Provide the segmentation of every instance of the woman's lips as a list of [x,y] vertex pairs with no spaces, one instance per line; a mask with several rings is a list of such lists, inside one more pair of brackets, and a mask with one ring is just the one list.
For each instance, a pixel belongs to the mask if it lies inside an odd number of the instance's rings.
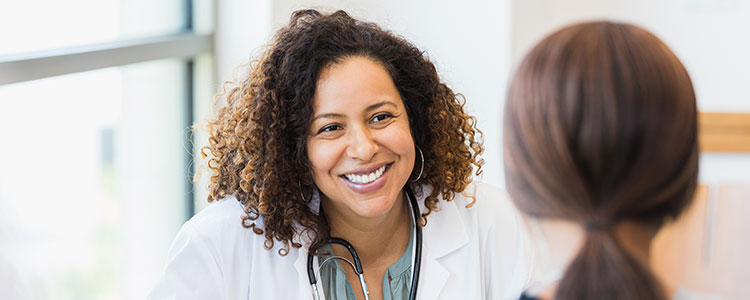
[[369,181],[369,178],[364,178],[379,174],[377,169],[369,174],[358,175],[350,174],[340,176],[345,183],[355,192],[364,194],[369,193],[378,189],[382,187],[386,183],[390,168],[392,163],[383,166],[382,174],[378,175],[373,181]]

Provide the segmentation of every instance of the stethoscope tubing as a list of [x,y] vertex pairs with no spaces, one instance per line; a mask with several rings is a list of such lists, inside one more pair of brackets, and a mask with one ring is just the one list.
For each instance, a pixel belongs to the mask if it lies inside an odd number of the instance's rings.
[[[415,247],[414,271],[412,278],[409,299],[414,300],[416,299],[418,285],[421,267],[422,245],[422,229],[418,224],[420,216],[418,203],[410,187],[407,185],[405,189],[411,205],[412,215],[414,219],[416,240]],[[363,276],[363,269],[357,253],[353,246],[347,241],[340,238],[332,237],[327,240],[327,244],[338,244],[344,246],[349,252],[353,259],[354,263],[349,262],[355,270],[360,282],[364,294],[365,300],[369,300],[369,290]],[[313,300],[319,300],[319,292],[317,286],[317,278],[315,277],[313,263],[313,251],[308,251],[307,268],[308,278],[312,288]]]
[[419,211],[419,207],[416,198],[410,188],[407,185],[406,189],[407,195],[410,199],[412,211],[415,227],[415,233],[417,241],[415,245],[414,274],[413,273],[412,279],[409,300],[415,300],[416,298],[417,291],[421,268],[422,246],[423,237],[422,236],[422,228],[419,224],[420,219],[421,215]]

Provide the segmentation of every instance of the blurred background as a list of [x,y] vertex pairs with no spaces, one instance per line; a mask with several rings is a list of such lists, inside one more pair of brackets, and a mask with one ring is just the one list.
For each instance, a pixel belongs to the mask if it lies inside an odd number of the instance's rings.
[[514,67],[533,44],[558,27],[583,20],[604,19],[632,22],[653,31],[676,52],[693,78],[701,114],[701,188],[688,214],[658,234],[653,259],[655,269],[691,289],[732,299],[750,298],[750,286],[742,281],[750,276],[750,264],[743,254],[750,253],[750,172],[750,102],[744,89],[750,81],[750,0],[579,0],[415,1],[171,0],[26,0],[0,3],[0,265],[0,299],[143,299],[160,275],[170,243],[183,222],[206,205],[206,164],[192,159],[207,138],[203,132],[190,129],[208,116],[213,95],[261,51],[275,30],[287,22],[292,11],[310,7],[328,11],[342,8],[357,17],[375,22],[413,42],[435,62],[445,83],[466,96],[468,111],[476,116],[484,133],[486,166],[481,180],[503,187],[501,129],[505,87]]

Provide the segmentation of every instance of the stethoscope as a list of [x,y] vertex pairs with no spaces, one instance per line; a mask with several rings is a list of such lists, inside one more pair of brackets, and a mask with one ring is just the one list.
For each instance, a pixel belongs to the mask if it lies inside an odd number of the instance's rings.
[[[414,220],[416,241],[415,246],[414,269],[411,284],[409,299],[412,300],[416,299],[416,295],[420,272],[422,245],[422,228],[417,224],[419,215],[419,208],[416,198],[411,190],[407,185],[405,189],[411,205],[412,216]],[[338,244],[344,246],[349,252],[353,259],[353,263],[345,258],[338,256],[332,256],[323,261],[320,265],[321,266],[331,259],[340,259],[346,261],[355,271],[359,279],[365,300],[369,300],[369,291],[365,282],[361,262],[355,249],[349,242],[340,238],[332,237],[326,242],[329,244]],[[310,283],[313,291],[312,294],[314,300],[319,300],[320,298],[313,266],[313,251],[309,251],[307,261],[307,271]]]

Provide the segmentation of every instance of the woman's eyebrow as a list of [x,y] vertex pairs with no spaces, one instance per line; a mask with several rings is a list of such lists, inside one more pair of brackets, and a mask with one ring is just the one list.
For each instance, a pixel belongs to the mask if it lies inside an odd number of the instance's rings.
[[[397,108],[397,105],[391,101],[387,100],[385,100],[368,106],[365,111],[370,111],[375,110],[385,105],[389,105],[395,107],[393,108]],[[312,122],[322,118],[341,118],[345,116],[343,114],[335,113],[322,113],[324,114],[320,114],[313,117]]]
[[317,119],[326,118],[341,118],[345,116],[343,114],[335,113],[323,113],[325,114],[320,114],[314,117],[313,116],[312,122],[316,121]]
[[371,105],[366,108],[366,112],[367,110],[368,112],[376,109],[382,106],[386,105],[390,105],[394,107],[395,108],[397,108],[397,105],[391,101],[387,100],[385,100]]

